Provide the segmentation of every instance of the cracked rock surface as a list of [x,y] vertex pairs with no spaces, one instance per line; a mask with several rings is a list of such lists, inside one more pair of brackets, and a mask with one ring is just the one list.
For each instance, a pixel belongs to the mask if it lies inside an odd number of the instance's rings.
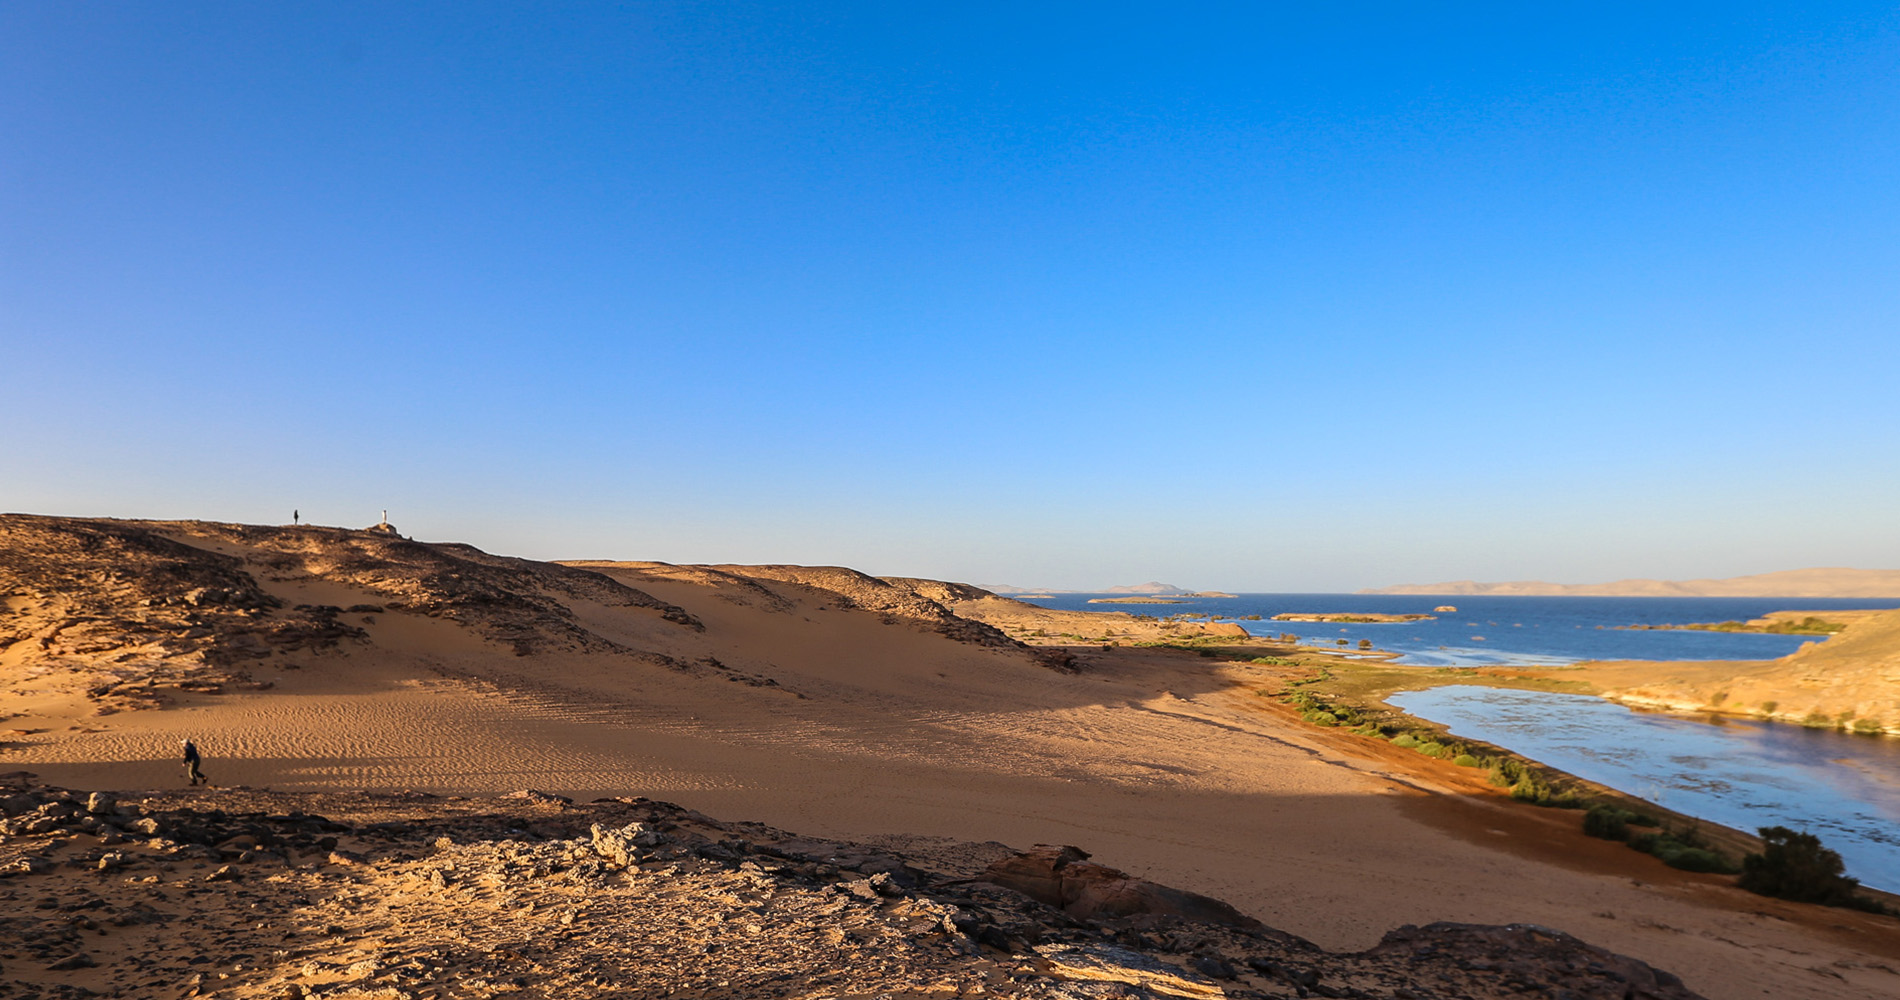
[[16,773],[0,797],[0,995],[28,1000],[87,996],[280,998],[695,997],[1288,997],[1686,1000],[1694,996],[1671,975],[1543,927],[1448,924],[1398,928],[1366,952],[1335,954],[1254,921],[1216,900],[1159,886],[1097,864],[1075,847],[1010,848],[927,840],[905,849],[809,839],[754,823],[724,823],[665,802],[614,798],[579,804],[538,791],[488,799],[415,794],[294,794],[247,790],[106,795],[46,787]]

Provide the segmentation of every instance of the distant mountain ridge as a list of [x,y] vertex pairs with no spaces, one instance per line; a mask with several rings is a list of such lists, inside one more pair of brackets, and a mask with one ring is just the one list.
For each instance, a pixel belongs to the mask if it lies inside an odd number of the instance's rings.
[[1110,587],[1103,593],[1151,595],[1164,596],[1189,594],[1189,591],[1174,585],[1153,581],[1141,584]]
[[1007,585],[987,584],[975,585],[996,595],[1097,593],[1146,595],[1151,596],[1189,596],[1195,593],[1180,587],[1156,581],[1151,581],[1143,584],[1116,586],[1097,591],[1080,591],[1045,588],[1026,588]]
[[1597,584],[1560,584],[1538,581],[1484,583],[1468,580],[1428,584],[1407,584],[1360,590],[1360,594],[1401,595],[1519,596],[1770,597],[1833,598],[1900,598],[1900,570],[1875,570],[1829,567],[1784,571],[1730,578],[1675,581],[1647,579],[1629,579]]

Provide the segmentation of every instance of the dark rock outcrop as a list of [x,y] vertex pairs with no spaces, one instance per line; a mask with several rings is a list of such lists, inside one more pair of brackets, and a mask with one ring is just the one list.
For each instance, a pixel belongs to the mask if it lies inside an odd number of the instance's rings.
[[1146,913],[1249,929],[1260,928],[1260,923],[1218,900],[1133,877],[1114,868],[1086,861],[1090,855],[1077,847],[1040,845],[1030,851],[992,863],[983,874],[986,881],[1016,890],[1078,918],[1125,917]]

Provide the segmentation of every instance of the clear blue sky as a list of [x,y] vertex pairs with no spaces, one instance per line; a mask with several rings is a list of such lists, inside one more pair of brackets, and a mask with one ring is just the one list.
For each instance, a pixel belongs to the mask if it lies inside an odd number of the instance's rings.
[[840,563],[878,572],[1084,589],[1147,579],[1246,590],[1339,589],[1424,580],[1723,576],[1815,565],[1900,567],[1900,12],[1889,5],[1116,5],[977,5],[4,3],[0,24],[0,509],[78,514],[371,524],[385,506],[402,531],[518,555]]

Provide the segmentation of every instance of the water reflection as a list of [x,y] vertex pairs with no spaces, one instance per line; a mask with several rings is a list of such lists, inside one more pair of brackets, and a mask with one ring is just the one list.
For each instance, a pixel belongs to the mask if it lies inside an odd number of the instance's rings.
[[1717,725],[1667,715],[1639,713],[1595,697],[1479,687],[1449,686],[1397,695],[1389,700],[1412,714],[1446,724],[1455,735],[1496,743],[1565,771],[1650,800],[1671,809],[1744,830],[1775,824],[1812,832],[1843,856],[1850,874],[1879,889],[1900,889],[1900,739],[1862,736],[1747,720],[1724,720]]

